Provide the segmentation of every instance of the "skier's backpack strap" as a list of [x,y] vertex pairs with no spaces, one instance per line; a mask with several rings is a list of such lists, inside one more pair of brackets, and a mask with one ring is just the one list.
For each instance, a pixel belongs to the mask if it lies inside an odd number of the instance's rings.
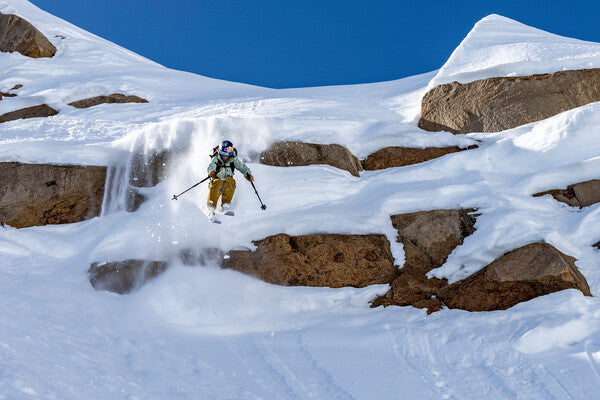
[[[235,165],[233,161],[234,158],[237,157],[238,152],[236,148],[234,148],[233,153],[229,160],[231,160],[229,165],[227,165],[231,170],[232,175],[234,175],[235,169]],[[215,173],[218,174],[221,169],[225,166],[225,163],[220,162],[219,158],[217,161]],[[213,154],[209,157],[213,158],[216,157],[219,153],[219,146],[215,146],[217,147],[213,148]]]

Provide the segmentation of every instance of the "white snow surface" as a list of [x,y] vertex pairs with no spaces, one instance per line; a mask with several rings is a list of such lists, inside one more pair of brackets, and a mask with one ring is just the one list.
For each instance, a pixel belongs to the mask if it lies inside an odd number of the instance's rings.
[[551,73],[563,70],[573,70],[600,67],[600,44],[561,36],[528,26],[516,21],[493,13],[478,22],[451,55],[429,84],[429,88],[455,81],[466,83],[484,78],[510,76],[522,76],[534,74]]
[[[0,12],[20,14],[46,34],[59,50],[55,58],[32,60],[15,53],[0,53],[2,92],[23,83],[17,97],[0,100],[1,112],[46,102],[61,112],[57,116],[0,123],[0,161],[106,165],[116,174],[127,170],[133,155],[172,149],[180,155],[164,182],[143,191],[149,199],[136,213],[124,212],[120,200],[123,182],[109,179],[108,191],[115,196],[101,216],[81,223],[20,229],[0,228],[0,399],[475,399],[591,399],[600,391],[600,301],[571,289],[535,299],[504,311],[477,313],[445,309],[427,317],[425,311],[408,307],[369,308],[370,300],[387,291],[388,285],[340,289],[273,286],[239,273],[219,269],[213,249],[254,248],[252,241],[277,233],[383,233],[389,238],[397,265],[403,266],[403,251],[389,217],[393,214],[444,208],[475,208],[479,214],[475,231],[433,275],[456,281],[474,273],[508,250],[542,240],[573,256],[595,295],[600,292],[600,252],[590,245],[600,240],[600,204],[574,210],[548,196],[534,198],[530,194],[598,177],[600,166],[600,104],[591,104],[539,122],[498,133],[462,135],[424,132],[416,127],[421,98],[433,77],[476,79],[488,73],[529,74],[548,60],[563,60],[566,69],[594,62],[598,45],[548,34],[496,15],[482,19],[440,71],[378,84],[281,90],[266,89],[169,70],[50,15],[23,0],[0,1]],[[255,155],[279,139],[343,144],[361,159],[384,146],[436,147],[478,144],[479,148],[406,167],[364,172],[358,178],[330,166],[279,168],[257,164]],[[225,138],[232,140],[256,176],[256,186],[268,208],[263,212],[250,185],[240,178],[234,201],[236,217],[220,216],[222,225],[210,224],[203,211],[208,189],[203,184],[175,201],[170,198],[205,177],[210,149]],[[87,272],[91,262],[118,261],[129,258],[169,261],[171,269],[131,294],[122,296],[93,290]],[[107,104],[80,111],[65,104],[72,100],[116,92],[148,98],[148,104]],[[200,265],[186,266],[182,254],[192,255]]]

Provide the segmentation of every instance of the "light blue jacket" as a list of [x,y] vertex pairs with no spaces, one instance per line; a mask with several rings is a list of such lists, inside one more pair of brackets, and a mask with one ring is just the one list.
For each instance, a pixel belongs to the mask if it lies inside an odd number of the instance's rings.
[[213,171],[217,171],[218,166],[222,165],[216,175],[216,178],[223,179],[228,176],[233,177],[233,171],[232,166],[236,169],[240,171],[245,177],[251,175],[251,170],[241,161],[236,156],[232,156],[227,159],[227,161],[223,161],[220,154],[218,154],[212,158],[207,170],[208,172]]

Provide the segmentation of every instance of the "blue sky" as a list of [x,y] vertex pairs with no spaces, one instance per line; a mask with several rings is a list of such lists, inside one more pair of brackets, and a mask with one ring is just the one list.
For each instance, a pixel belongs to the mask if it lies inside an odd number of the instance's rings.
[[362,83],[390,80],[426,72],[439,68],[476,22],[488,14],[497,13],[557,34],[600,42],[600,1],[539,1],[535,0],[473,1],[303,0],[167,0],[31,0],[39,7],[76,25],[166,66],[216,78],[277,88]]

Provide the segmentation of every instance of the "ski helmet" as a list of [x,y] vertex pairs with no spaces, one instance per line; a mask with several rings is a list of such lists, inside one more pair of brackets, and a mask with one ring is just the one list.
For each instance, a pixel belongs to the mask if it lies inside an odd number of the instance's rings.
[[229,157],[233,155],[234,151],[234,147],[231,141],[226,140],[221,143],[220,152],[221,156],[227,156]]

